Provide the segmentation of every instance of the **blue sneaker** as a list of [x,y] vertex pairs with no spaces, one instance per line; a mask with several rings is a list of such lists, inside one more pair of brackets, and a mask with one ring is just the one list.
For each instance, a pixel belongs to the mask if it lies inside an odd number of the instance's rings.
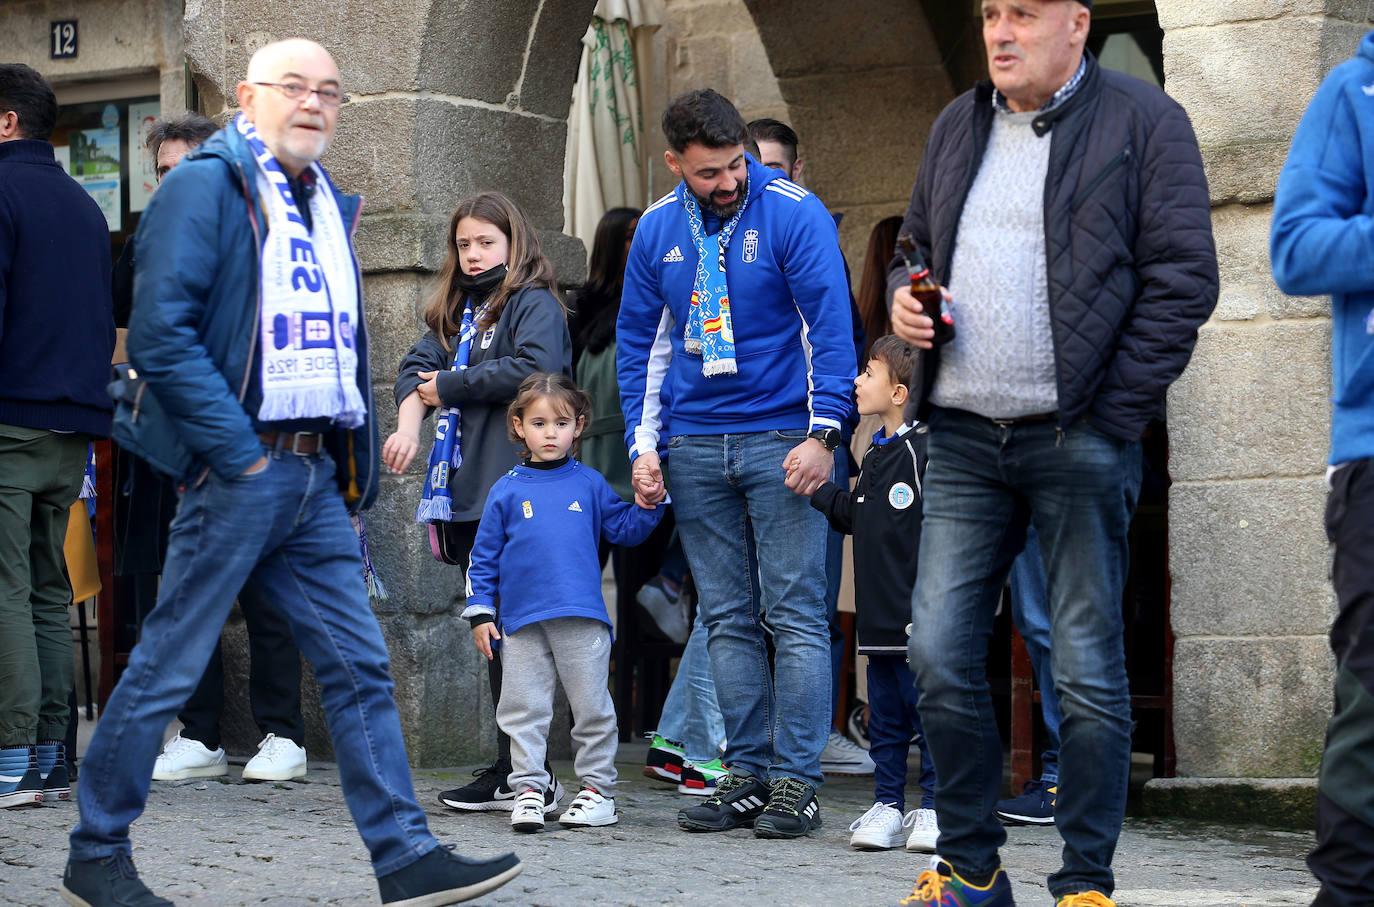
[[35,747],[45,803],[55,803],[70,800],[70,785],[65,752],[65,743],[61,741],[42,741]]
[[911,895],[899,902],[899,905],[931,905],[935,907],[1014,907],[1012,888],[1005,871],[999,868],[989,884],[982,887],[976,886],[957,875],[947,862],[933,856],[929,868],[921,874]]
[[1022,794],[1016,797],[998,801],[995,810],[998,817],[1005,825],[1018,825],[1048,826],[1054,824],[1054,810],[1057,798],[1058,786],[1057,781],[1047,781],[1042,779],[1026,782]]
[[0,748],[0,808],[39,805],[43,802],[43,784],[38,762],[36,747],[30,746]]

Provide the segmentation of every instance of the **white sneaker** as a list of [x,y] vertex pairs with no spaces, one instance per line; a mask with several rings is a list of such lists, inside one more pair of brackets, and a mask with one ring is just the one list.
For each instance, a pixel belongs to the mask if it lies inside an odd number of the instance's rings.
[[661,632],[676,644],[685,644],[690,631],[690,625],[687,619],[686,603],[682,600],[680,592],[675,594],[666,585],[661,577],[655,577],[644,584],[636,594],[636,601],[651,617]]
[[544,792],[531,788],[522,791],[516,798],[512,813],[511,823],[513,830],[528,833],[538,832],[544,830],[545,798]]
[[872,807],[850,826],[851,835],[850,845],[856,849],[873,850],[884,850],[901,846],[907,839],[906,827],[914,817],[913,813],[908,813],[905,817],[892,805],[876,802]]
[[909,823],[911,831],[906,843],[906,850],[913,852],[924,852],[935,853],[939,834],[936,810],[923,808],[915,810],[909,814],[914,820]]
[[156,760],[152,776],[152,780],[167,781],[201,777],[216,777],[228,774],[227,756],[222,747],[212,751],[198,741],[182,737],[179,733],[166,743],[162,752]]
[[618,822],[614,799],[605,797],[597,791],[589,788],[583,788],[558,820],[560,824],[570,827],[595,827],[611,825]]
[[246,780],[271,781],[283,781],[303,777],[307,771],[305,749],[288,738],[279,737],[270,732],[259,744],[258,753],[248,761],[241,776]]
[[827,742],[821,754],[821,770],[824,774],[845,775],[872,775],[875,770],[875,765],[868,752],[832,728]]

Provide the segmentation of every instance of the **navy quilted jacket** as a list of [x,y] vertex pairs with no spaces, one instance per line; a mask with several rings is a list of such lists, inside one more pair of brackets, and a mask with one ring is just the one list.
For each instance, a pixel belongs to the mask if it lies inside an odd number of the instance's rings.
[[[1186,367],[1200,326],[1209,316],[1218,298],[1218,274],[1211,228],[1209,194],[1196,139],[1184,109],[1157,88],[1135,78],[1103,69],[1090,56],[1083,82],[1070,99],[1034,122],[1038,132],[1053,132],[1045,194],[1047,273],[1059,400],[1058,425],[1063,430],[1085,417],[1099,430],[1124,439],[1138,440],[1150,419],[1161,414],[1165,389]],[[932,128],[903,225],[915,237],[940,284],[948,285],[961,213],[986,148],[994,114],[991,83],[982,83],[947,106]],[[926,418],[939,350],[924,357],[919,416]],[[907,280],[899,259],[893,261],[888,290]]]

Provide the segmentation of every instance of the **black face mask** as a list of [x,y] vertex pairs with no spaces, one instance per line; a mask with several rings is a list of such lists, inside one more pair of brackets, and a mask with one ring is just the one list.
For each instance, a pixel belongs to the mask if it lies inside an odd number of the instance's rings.
[[455,276],[455,282],[464,292],[477,297],[484,298],[503,281],[507,273],[506,265],[501,264],[474,275],[461,272]]

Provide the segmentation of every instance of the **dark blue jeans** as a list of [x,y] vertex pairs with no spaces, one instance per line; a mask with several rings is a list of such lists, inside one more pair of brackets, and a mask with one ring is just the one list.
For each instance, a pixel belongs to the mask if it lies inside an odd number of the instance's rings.
[[158,602],[143,624],[141,637],[99,721],[81,770],[80,823],[71,835],[72,859],[90,860],[130,851],[129,826],[143,811],[164,729],[196,686],[216,645],[235,595],[250,577],[280,608],[300,649],[314,666],[338,764],[344,796],[378,876],[403,868],[438,846],[414,795],[391,679],[387,649],[364,589],[360,548],[334,477],[334,464],[327,455],[300,455],[273,453],[262,471],[225,480],[213,474],[184,493],[173,523]]
[[1048,880],[1052,896],[1095,889],[1110,894],[1114,886],[1111,864],[1124,813],[1129,774],[1131,718],[1124,650],[1121,599],[1128,563],[1128,529],[1141,482],[1141,444],[1110,437],[1081,422],[1060,434],[1052,422],[1004,427],[972,413],[937,409],[931,414],[920,563],[913,600],[911,659],[921,693],[919,706],[936,769],[941,854],[961,875],[986,876],[999,866],[998,849],[1007,836],[994,811],[1002,780],[1002,745],[985,676],[988,648],[998,601],[1012,561],[1024,546],[1026,527],[1032,522],[1040,539],[1047,576],[1053,672],[1063,714],[1056,824],[1064,842],[1064,866]]
[[914,676],[905,658],[899,655],[869,655],[867,673],[868,687],[870,755],[875,765],[875,801],[894,805],[900,812],[905,812],[905,793],[909,752],[913,736],[917,739],[921,757],[921,771],[918,782],[921,790],[921,808],[933,809],[936,777],[917,707],[919,693]]

